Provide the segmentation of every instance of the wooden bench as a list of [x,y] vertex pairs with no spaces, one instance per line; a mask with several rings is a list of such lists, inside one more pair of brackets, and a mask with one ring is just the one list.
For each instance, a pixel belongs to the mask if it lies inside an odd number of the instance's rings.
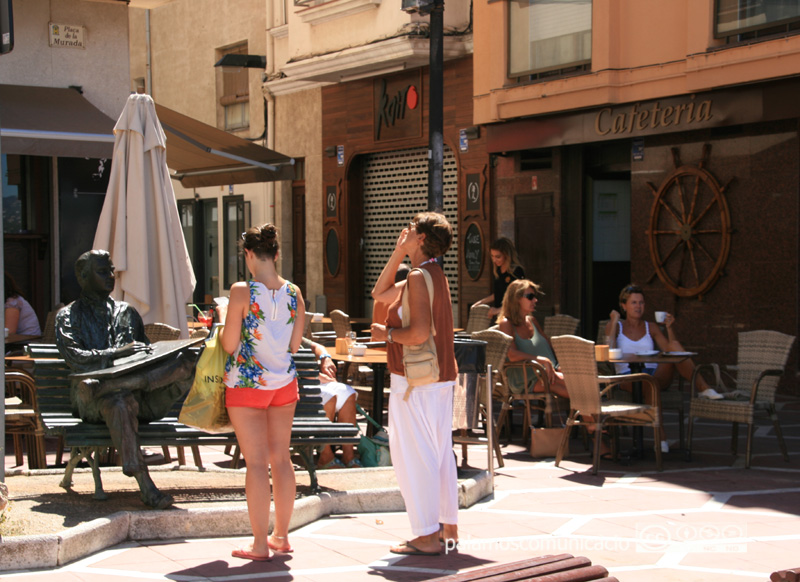
[[603,566],[593,565],[587,557],[575,557],[569,554],[559,555],[549,555],[520,561],[480,568],[429,580],[428,582],[544,582],[582,582],[587,581],[610,582],[618,582],[617,578],[608,576],[608,572]]
[[[106,424],[86,423],[73,416],[70,395],[69,367],[59,356],[55,346],[32,345],[29,354],[34,360],[34,375],[37,387],[37,404],[39,419],[47,436],[60,437],[61,445],[71,449],[61,486],[67,488],[71,487],[73,470],[82,459],[86,459],[93,470],[96,499],[106,499],[101,482],[99,456],[113,445]],[[291,447],[300,457],[310,477],[312,491],[317,492],[319,488],[313,450],[324,445],[357,445],[359,441],[358,428],[352,424],[329,421],[323,410],[318,377],[318,364],[311,350],[302,350],[294,356],[299,375],[300,395],[292,427]],[[139,424],[139,439],[142,446],[178,446],[180,463],[184,463],[182,447],[192,446],[196,464],[202,466],[198,446],[203,445],[237,445],[234,433],[210,434],[181,424],[177,419],[181,404],[179,400],[165,418],[152,422]]]

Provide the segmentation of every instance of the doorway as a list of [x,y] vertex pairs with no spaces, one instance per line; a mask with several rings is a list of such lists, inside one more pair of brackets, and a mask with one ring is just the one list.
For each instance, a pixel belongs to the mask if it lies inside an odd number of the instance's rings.
[[182,228],[190,260],[192,264],[196,280],[196,284],[193,296],[193,302],[198,305],[212,302],[213,297],[218,296],[219,288],[219,267],[218,212],[216,199],[207,199],[187,200],[178,200],[178,205]]
[[607,143],[588,146],[585,151],[585,174],[586,178],[584,194],[587,208],[586,221],[589,230],[586,234],[587,256],[587,322],[591,322],[591,326],[586,328],[589,337],[595,339],[598,322],[609,318],[610,311],[618,308],[618,296],[620,289],[631,281],[631,145],[629,141]]

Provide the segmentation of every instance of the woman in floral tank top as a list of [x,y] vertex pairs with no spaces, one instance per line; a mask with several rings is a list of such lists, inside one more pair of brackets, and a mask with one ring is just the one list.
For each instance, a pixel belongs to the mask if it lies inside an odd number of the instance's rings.
[[[226,403],[231,421],[247,464],[245,489],[254,541],[251,545],[233,551],[232,556],[263,562],[270,558],[270,552],[292,552],[287,535],[293,509],[296,490],[294,470],[290,458],[291,429],[296,405],[299,398],[295,366],[292,356],[299,348],[304,328],[305,307],[301,291],[277,273],[276,262],[278,251],[277,232],[273,224],[248,229],[242,236],[242,247],[251,281],[233,284],[221,339],[223,348],[230,354],[225,367]],[[275,517],[273,533],[269,536],[270,506],[270,469],[274,482]]]

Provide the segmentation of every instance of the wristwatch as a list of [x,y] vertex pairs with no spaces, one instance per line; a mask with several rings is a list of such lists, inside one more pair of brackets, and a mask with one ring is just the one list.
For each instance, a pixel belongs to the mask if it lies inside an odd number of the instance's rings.
[[387,328],[387,339],[388,343],[393,343],[392,335],[393,329],[394,328]]

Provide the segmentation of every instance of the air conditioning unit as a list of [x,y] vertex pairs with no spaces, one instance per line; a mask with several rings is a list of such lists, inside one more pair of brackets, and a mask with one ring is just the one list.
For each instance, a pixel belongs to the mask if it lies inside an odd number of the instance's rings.
[[402,4],[401,8],[404,12],[411,13],[429,14],[432,10],[434,5],[434,0],[402,0]]

